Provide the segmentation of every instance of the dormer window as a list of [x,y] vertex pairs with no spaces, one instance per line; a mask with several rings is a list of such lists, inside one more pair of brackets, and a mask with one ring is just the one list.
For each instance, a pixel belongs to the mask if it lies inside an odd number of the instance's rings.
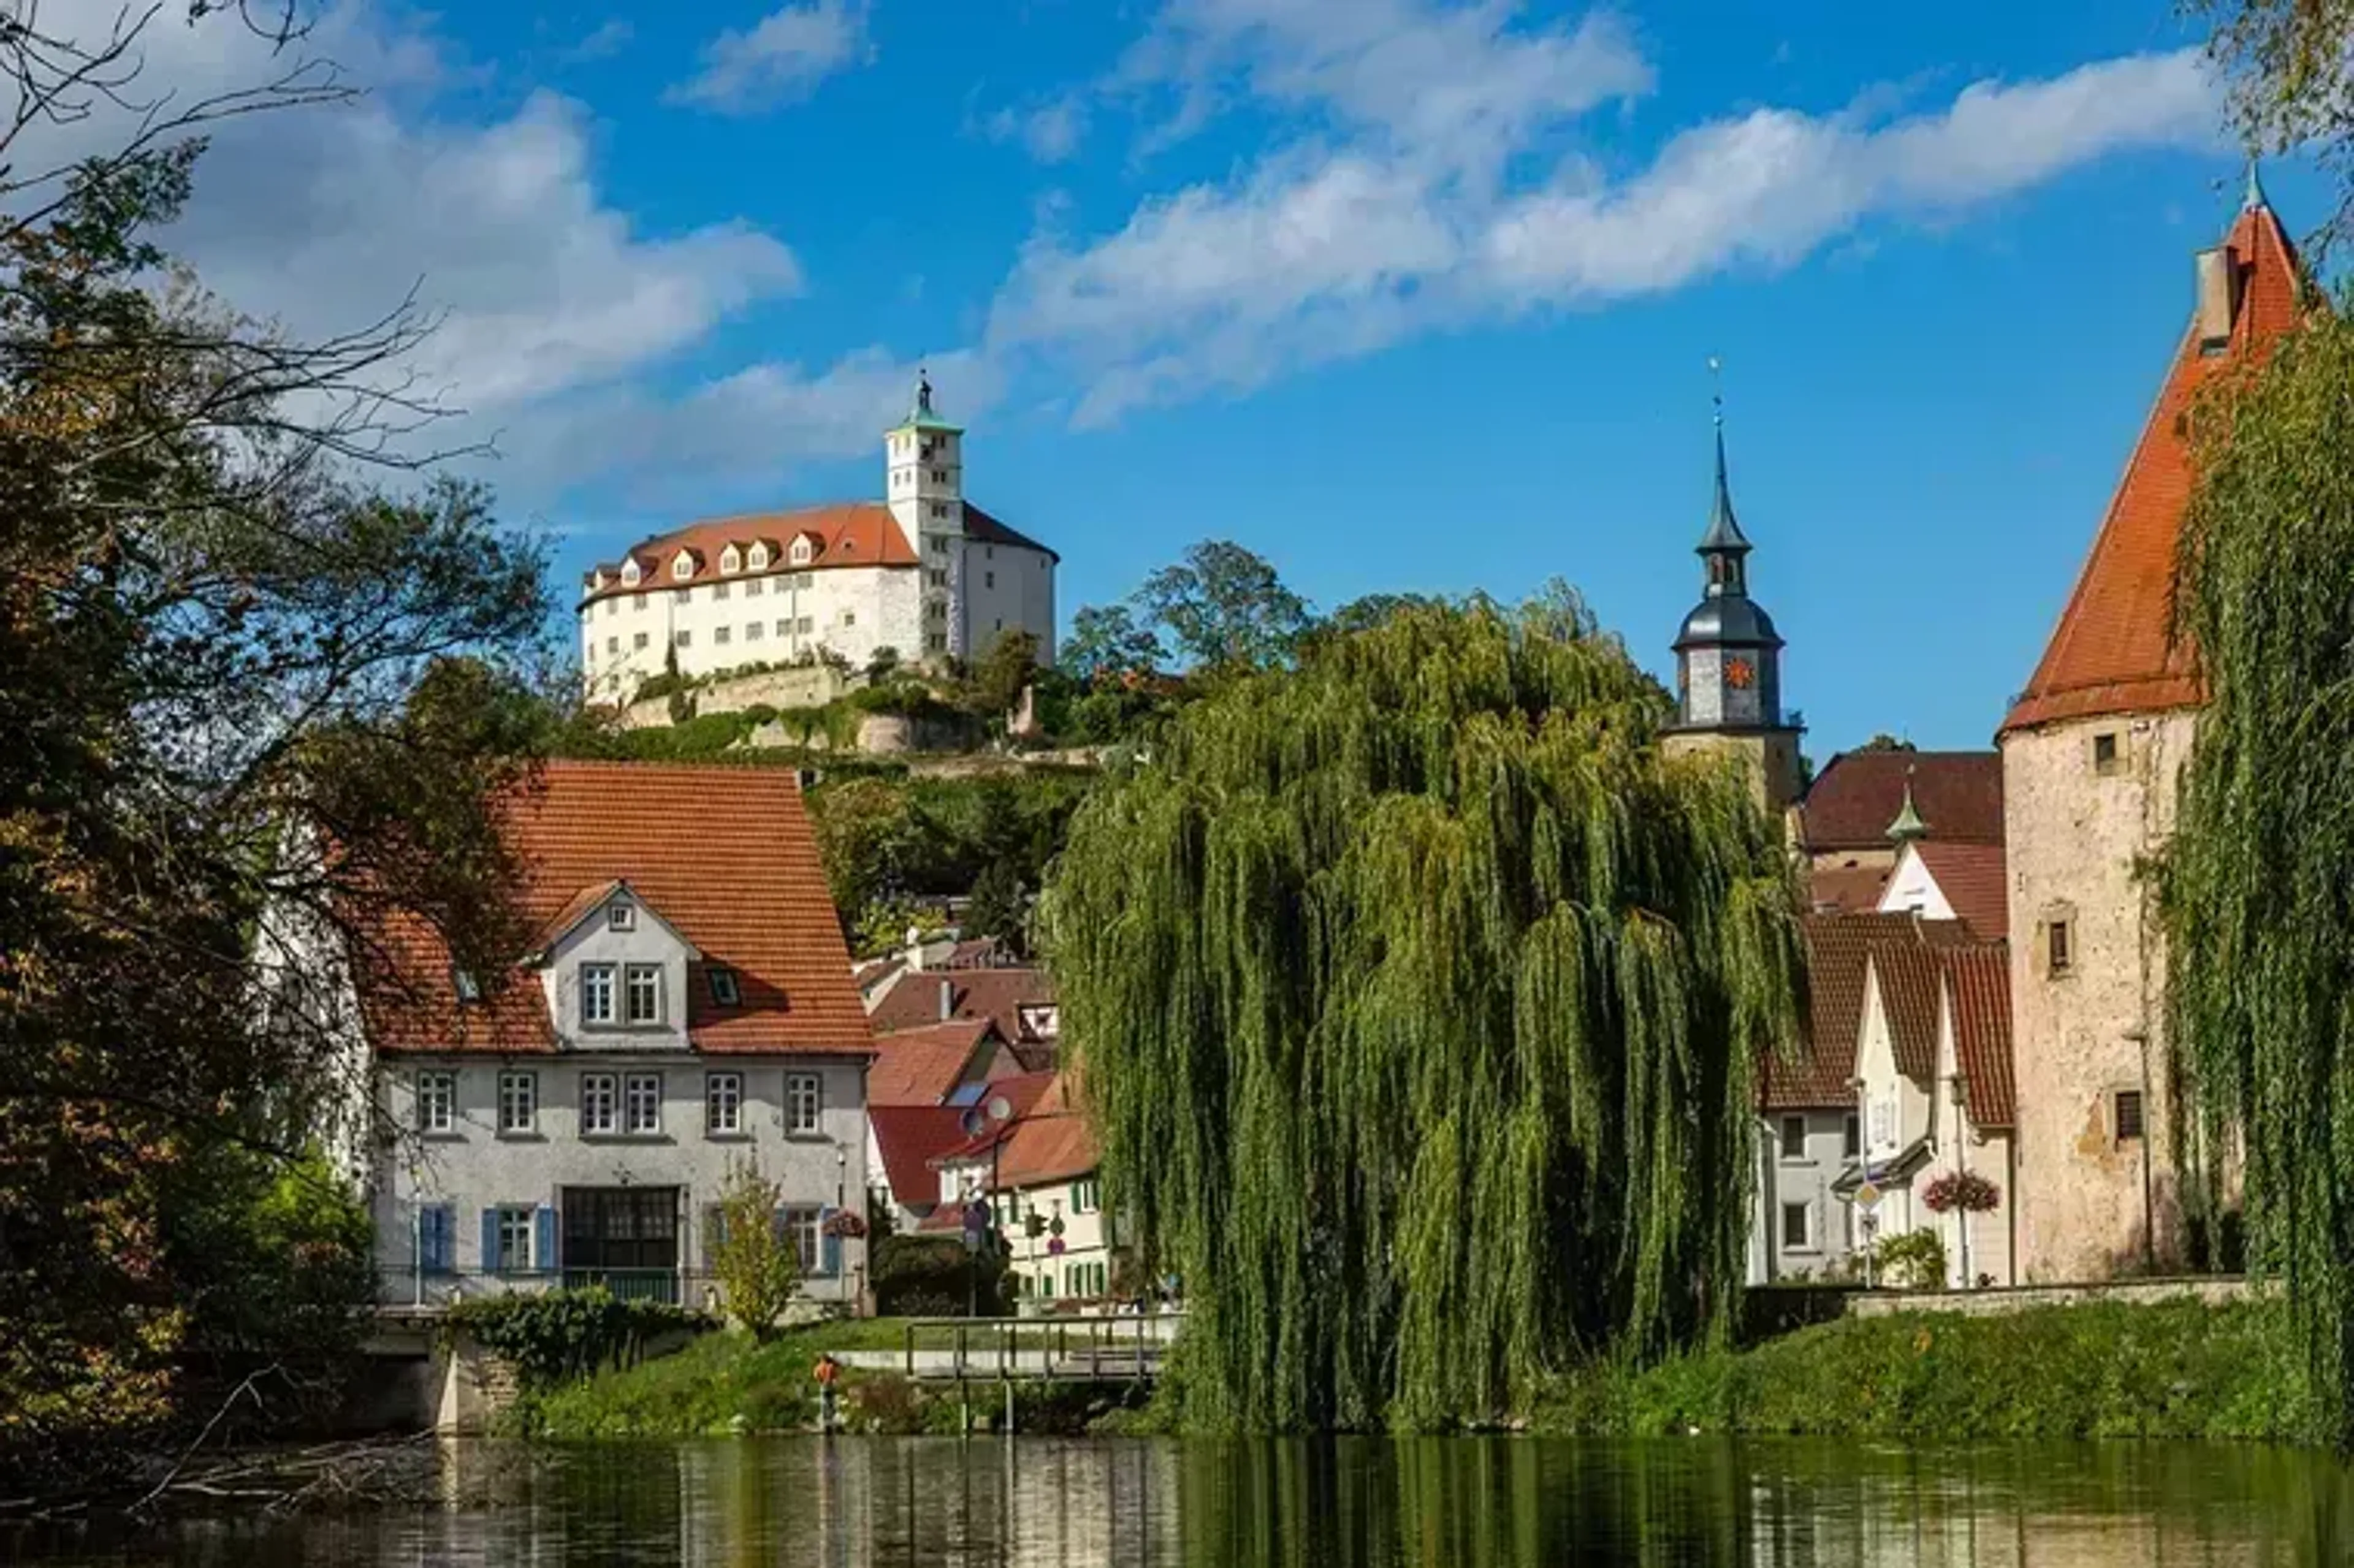
[[641,579],[641,568],[638,562],[633,559],[625,564],[621,573],[621,581],[628,586],[635,586]]
[[662,966],[658,964],[631,964],[626,967],[625,982],[626,1020],[632,1025],[659,1024],[663,1019],[662,996]]
[[723,553],[720,561],[720,567],[723,573],[732,574],[741,569],[741,557],[737,546],[731,544]]
[[790,563],[796,566],[808,565],[812,557],[812,544],[809,536],[804,535],[795,539],[790,548]]
[[705,971],[711,1000],[716,1006],[732,1008],[740,1005],[741,998],[737,977],[732,969],[724,967],[713,966]]
[[751,570],[765,570],[770,563],[770,551],[765,542],[756,543],[749,553],[748,564]]
[[623,932],[634,930],[636,926],[634,905],[624,901],[617,901],[608,906],[607,912],[608,930]]
[[673,576],[675,580],[685,580],[693,575],[694,562],[690,553],[682,550],[674,559],[673,565]]

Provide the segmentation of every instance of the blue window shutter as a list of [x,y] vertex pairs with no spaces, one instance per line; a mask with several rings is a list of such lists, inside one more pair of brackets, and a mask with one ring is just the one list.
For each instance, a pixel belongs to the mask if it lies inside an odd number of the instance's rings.
[[422,1234],[425,1268],[431,1272],[445,1273],[452,1271],[454,1260],[454,1206],[446,1204],[433,1204],[423,1211]]
[[482,1257],[481,1267],[485,1274],[504,1270],[505,1261],[500,1255],[500,1216],[497,1208],[486,1207],[481,1212]]
[[841,1271],[841,1238],[825,1228],[837,1212],[833,1208],[829,1207],[819,1210],[822,1241],[822,1259],[819,1273],[825,1277],[837,1277]]
[[554,1272],[558,1266],[556,1218],[556,1212],[551,1205],[542,1204],[536,1208],[535,1215],[535,1266],[539,1272]]

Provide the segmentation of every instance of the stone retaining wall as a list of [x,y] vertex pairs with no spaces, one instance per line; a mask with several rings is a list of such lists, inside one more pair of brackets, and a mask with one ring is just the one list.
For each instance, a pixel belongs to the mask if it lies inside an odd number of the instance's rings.
[[2248,1298],[2253,1292],[2248,1281],[2237,1277],[2189,1277],[2073,1286],[2039,1286],[1966,1291],[1872,1291],[1857,1293],[1847,1301],[1847,1315],[1866,1318],[1916,1312],[1955,1312],[1975,1316],[2000,1315],[2045,1307],[2111,1302],[2145,1305],[2189,1298],[2211,1306]]

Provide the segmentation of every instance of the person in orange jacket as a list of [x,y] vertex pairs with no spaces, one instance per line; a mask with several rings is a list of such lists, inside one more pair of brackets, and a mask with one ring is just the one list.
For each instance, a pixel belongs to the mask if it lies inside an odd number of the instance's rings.
[[836,1426],[836,1393],[842,1367],[829,1353],[821,1353],[813,1368],[813,1376],[819,1386],[821,1431],[832,1432]]

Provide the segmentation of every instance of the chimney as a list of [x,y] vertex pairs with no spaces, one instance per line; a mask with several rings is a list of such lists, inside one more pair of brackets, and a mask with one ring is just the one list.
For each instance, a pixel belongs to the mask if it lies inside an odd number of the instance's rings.
[[2230,342],[2235,303],[2233,269],[2229,249],[2220,247],[2199,251],[2195,260],[2197,291],[2196,329],[2202,352],[2218,353]]
[[939,983],[939,1007],[938,1015],[941,1022],[952,1020],[954,1002],[954,981],[944,977]]
[[925,967],[925,947],[921,928],[911,925],[907,930],[904,960],[907,969],[912,971],[921,971]]

